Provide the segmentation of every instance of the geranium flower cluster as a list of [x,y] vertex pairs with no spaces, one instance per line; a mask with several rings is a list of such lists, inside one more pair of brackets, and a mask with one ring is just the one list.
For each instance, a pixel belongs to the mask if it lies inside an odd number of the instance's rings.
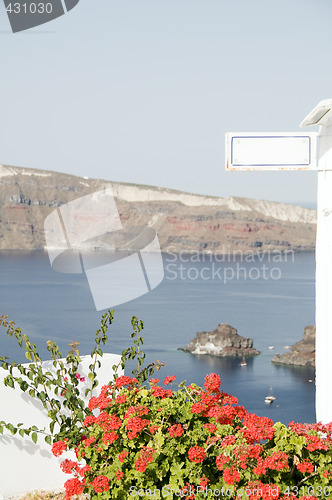
[[[65,459],[61,466],[63,471],[74,476],[65,483],[67,500],[74,495],[84,492],[95,498],[127,499],[133,489],[145,491],[149,484],[149,490],[169,491],[168,499],[175,498],[172,492],[177,491],[176,497],[191,499],[214,498],[210,492],[219,491],[219,496],[234,499],[246,498],[250,500],[269,499],[283,499],[332,498],[332,425],[324,426],[320,424],[308,425],[291,423],[288,427],[280,423],[273,424],[270,419],[247,412],[234,396],[229,395],[220,390],[220,376],[214,373],[206,376],[204,387],[180,384],[178,390],[165,389],[156,378],[150,380],[147,386],[139,384],[136,378],[124,376],[118,378],[110,385],[102,387],[99,395],[90,399],[89,408],[90,414],[83,420],[81,440],[73,441],[71,437],[55,442],[52,448],[54,455],[58,456],[68,449],[76,449],[78,462]],[[169,376],[164,379],[164,386],[174,383],[175,376]]]
[[139,453],[139,455],[135,463],[135,469],[140,472],[145,472],[147,467],[149,463],[153,461],[153,456],[155,452],[154,448],[149,448],[145,446],[143,446]]

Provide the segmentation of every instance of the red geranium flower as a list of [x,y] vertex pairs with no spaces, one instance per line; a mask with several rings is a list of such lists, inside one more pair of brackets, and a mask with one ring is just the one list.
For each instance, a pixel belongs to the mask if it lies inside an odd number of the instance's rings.
[[105,445],[111,444],[119,438],[119,436],[115,431],[111,431],[113,432],[106,433],[103,435],[102,440]]
[[117,470],[116,474],[116,478],[119,482],[121,480],[124,475],[124,473],[118,469]]
[[180,437],[184,432],[183,428],[180,424],[176,424],[172,426],[168,429],[168,432],[171,438],[178,437]]
[[210,375],[206,375],[205,380],[204,386],[208,392],[217,392],[219,391],[220,383],[220,376],[215,373],[211,373]]
[[168,384],[176,380],[176,377],[174,376],[166,376],[164,382],[165,385],[170,385]]
[[99,475],[93,480],[92,485],[95,491],[95,492],[100,493],[104,491],[108,491],[109,489],[109,480],[106,476],[102,475]]
[[235,483],[240,481],[240,474],[234,467],[228,468],[230,467],[226,467],[223,474],[223,477],[225,481],[228,485],[231,485]]
[[119,459],[121,463],[123,463],[125,459],[128,454],[128,451],[122,451],[118,456]]
[[306,472],[310,474],[314,471],[314,465],[308,460],[304,460],[304,461],[297,463],[297,465],[296,466],[299,471],[303,473],[307,473]]
[[117,390],[118,389],[122,387],[122,386],[130,384],[132,380],[131,377],[125,376],[124,376],[125,375],[118,377],[115,382]]
[[66,492],[66,499],[70,500],[71,496],[78,495],[79,495],[83,492],[84,488],[84,484],[77,478],[72,478],[68,480],[67,480],[64,485]]
[[52,444],[52,452],[54,456],[59,456],[66,450],[68,438],[67,438],[62,441],[58,441]]
[[194,446],[189,449],[188,456],[189,460],[196,463],[200,463],[203,462],[206,457],[206,455],[205,451],[202,447],[195,445],[197,446]]
[[149,383],[155,385],[153,384],[157,384],[161,381],[157,378],[153,378],[149,380]]

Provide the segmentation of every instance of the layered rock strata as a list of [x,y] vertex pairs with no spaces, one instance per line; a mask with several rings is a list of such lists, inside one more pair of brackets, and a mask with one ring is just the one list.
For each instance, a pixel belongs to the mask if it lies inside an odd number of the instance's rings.
[[88,194],[107,188],[112,188],[120,218],[124,228],[137,227],[151,227],[156,231],[163,252],[172,252],[229,254],[233,252],[261,254],[267,252],[311,251],[315,249],[316,211],[288,204],[235,197],[222,198],[198,195],[162,188],[112,182],[75,176],[56,172],[0,165],[0,250],[26,250],[45,249],[44,220],[54,210],[71,201]]

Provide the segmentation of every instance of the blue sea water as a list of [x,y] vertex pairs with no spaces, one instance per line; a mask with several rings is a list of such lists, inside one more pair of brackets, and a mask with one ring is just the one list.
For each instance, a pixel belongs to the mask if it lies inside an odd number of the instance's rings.
[[[249,263],[233,256],[216,258],[168,254],[164,256],[165,277],[162,283],[149,293],[135,300],[115,307],[115,319],[111,329],[107,352],[121,353],[130,343],[131,321],[133,314],[144,321],[144,348],[149,362],[159,359],[167,365],[157,375],[162,381],[165,375],[175,375],[178,383],[184,380],[202,385],[206,374],[212,372],[220,374],[223,390],[238,397],[240,402],[250,411],[287,423],[292,420],[303,422],[315,422],[314,393],[314,372],[312,368],[280,366],[271,363],[272,356],[285,352],[284,346],[293,344],[302,337],[304,326],[314,323],[314,278],[315,262],[313,253],[266,256],[262,261],[258,256]],[[51,339],[57,341],[64,353],[68,349],[67,344],[73,340],[79,341],[81,354],[89,354],[93,347],[94,334],[99,325],[102,312],[96,312],[85,275],[60,274],[52,270],[46,252],[0,252],[0,314],[8,314],[37,345],[41,354],[47,359],[46,341]],[[194,355],[177,350],[185,345],[200,331],[211,331],[220,323],[228,323],[237,328],[240,335],[254,339],[254,347],[262,353],[247,360],[247,366],[241,367],[238,359]],[[26,359],[15,342],[0,331],[0,354],[22,362]],[[263,402],[271,386],[276,400],[271,406]]]

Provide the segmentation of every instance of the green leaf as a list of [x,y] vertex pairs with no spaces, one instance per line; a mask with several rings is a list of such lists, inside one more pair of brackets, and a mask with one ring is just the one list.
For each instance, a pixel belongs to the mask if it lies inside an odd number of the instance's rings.
[[7,429],[14,435],[16,434],[17,430],[13,425],[9,423],[9,424],[6,425]]
[[33,432],[31,436],[31,438],[35,445],[37,442],[38,437],[36,432]]
[[29,387],[27,382],[26,381],[22,381],[21,385],[20,386],[20,387],[23,392],[27,392],[26,391],[28,388]]
[[47,396],[47,394],[43,391],[41,391],[38,396],[38,397],[43,403],[46,400]]
[[14,382],[12,378],[12,377],[9,376],[4,379],[4,381],[5,385],[9,387],[14,388]]
[[162,449],[163,443],[164,445],[165,438],[163,434],[161,429],[159,429],[155,435],[155,443],[157,447],[157,448]]
[[52,437],[50,435],[46,435],[48,436],[44,436],[46,437],[44,438],[46,443],[50,445],[52,445]]

